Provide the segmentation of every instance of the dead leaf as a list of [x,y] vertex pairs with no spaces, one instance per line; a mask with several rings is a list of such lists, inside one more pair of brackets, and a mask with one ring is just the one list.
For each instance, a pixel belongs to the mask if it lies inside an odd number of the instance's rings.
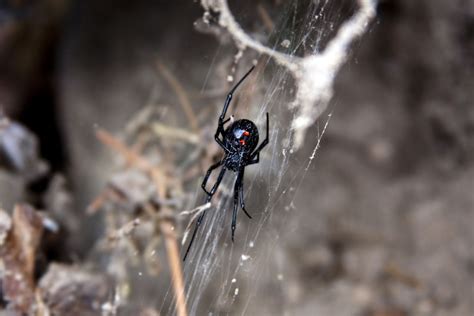
[[112,291],[110,279],[103,275],[92,273],[78,267],[59,264],[51,264],[48,269],[47,273],[42,277],[39,283],[39,289],[41,290],[42,300],[49,309],[52,315],[79,315],[83,316],[92,315],[100,315],[103,305],[111,295]]
[[[14,311],[18,311],[27,314],[31,309],[35,301],[35,294],[34,271],[36,251],[40,242],[43,230],[42,219],[31,206],[24,204],[20,204],[15,207],[12,218],[9,225],[9,216],[4,212],[0,214],[0,240],[2,239],[0,251],[0,259],[3,279],[2,280],[3,299],[8,302],[8,308]],[[6,235],[2,238],[2,234]]]

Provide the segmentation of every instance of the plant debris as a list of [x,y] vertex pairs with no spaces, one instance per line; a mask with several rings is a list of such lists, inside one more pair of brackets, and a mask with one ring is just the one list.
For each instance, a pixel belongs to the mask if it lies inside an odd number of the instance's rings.
[[35,300],[35,285],[34,274],[36,254],[43,232],[43,221],[33,208],[24,204],[15,207],[11,221],[5,211],[1,211],[2,227],[1,225],[0,236],[3,236],[0,250],[1,270],[3,300],[7,302],[7,308],[10,310],[26,313],[32,312]]

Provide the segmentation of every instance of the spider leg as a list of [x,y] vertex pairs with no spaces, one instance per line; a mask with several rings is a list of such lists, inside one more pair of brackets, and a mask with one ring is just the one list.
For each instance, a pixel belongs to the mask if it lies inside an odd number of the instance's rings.
[[246,78],[252,71],[255,67],[253,65],[248,72],[243,76],[231,90],[228,94],[224,104],[222,112],[218,120],[218,126],[215,135],[215,140],[226,152],[230,152],[230,149],[226,147],[222,140],[218,137],[221,135],[224,136],[224,124],[229,121],[227,120],[223,121],[225,117],[229,106],[233,97],[233,94],[238,87]]
[[221,170],[215,183],[212,188],[210,192],[208,192],[205,190],[204,190],[208,195],[206,202],[207,203],[210,201],[217,190],[221,182],[226,171],[227,170],[225,166],[221,168]]
[[254,156],[253,160],[249,161],[247,165],[255,164],[259,163],[260,154],[261,153],[257,152],[255,158]]
[[230,150],[219,137],[221,133],[223,135],[224,130],[223,127],[223,123],[221,127],[220,125],[217,130],[214,139],[215,137],[215,140],[219,145],[222,148],[228,153],[230,152]]
[[239,174],[240,181],[239,185],[240,199],[240,205],[242,209],[247,216],[248,218],[252,219],[251,215],[249,214],[245,208],[244,192],[243,188],[244,174],[244,168],[242,168],[241,172],[240,170],[241,176]]
[[223,125],[224,125],[231,120],[231,117],[227,118],[227,119],[223,121]]
[[[202,189],[205,191],[208,196],[211,196],[215,193],[211,193],[212,192],[212,188],[210,193],[206,190],[206,185],[209,178],[213,170],[217,168],[223,164],[223,160],[220,161],[214,164],[208,169],[206,174],[201,185]],[[216,183],[220,182],[218,177],[218,182],[216,182]],[[221,175],[222,174],[219,174],[219,178]],[[223,171],[220,172],[223,173]],[[222,170],[224,170],[223,168]]]
[[231,236],[232,242],[234,242],[234,236],[236,227],[237,213],[238,208],[239,188],[239,184],[240,172],[234,186],[234,197],[233,212],[232,216],[231,233],[232,231]]
[[253,70],[255,67],[256,66],[252,66],[248,72],[243,76],[231,90],[228,94],[226,100],[224,104],[223,110],[220,117],[219,118],[219,123],[223,123],[222,122],[224,119],[228,108],[232,99],[233,95],[233,94],[238,87],[246,78]]
[[[203,181],[202,186],[203,189],[206,193],[208,195],[206,199],[206,204],[210,201],[217,190],[222,180],[226,170],[225,165],[221,170],[215,183],[209,193],[205,188],[205,186],[209,178],[212,171],[224,163],[220,161],[209,168]],[[185,261],[193,243],[195,239],[198,230],[205,215],[206,211],[203,212],[198,218],[195,225],[192,236],[188,245],[188,247],[182,260]]]
[[251,155],[250,158],[252,159],[269,143],[269,115],[267,111],[266,116],[266,137],[264,140]]
[[237,178],[234,187],[234,202],[233,207],[232,222],[231,226],[232,236],[232,243],[234,240],[234,238],[236,226],[237,215],[239,199],[239,193],[240,195],[240,205],[245,214],[251,219],[252,218],[250,214],[246,211],[243,193],[243,189],[244,169],[246,167],[241,167],[237,176]]
[[199,227],[205,215],[206,211],[205,209],[203,212],[198,218],[196,222],[192,236],[187,249],[183,258],[183,261],[185,261],[187,257],[193,243],[197,233]]

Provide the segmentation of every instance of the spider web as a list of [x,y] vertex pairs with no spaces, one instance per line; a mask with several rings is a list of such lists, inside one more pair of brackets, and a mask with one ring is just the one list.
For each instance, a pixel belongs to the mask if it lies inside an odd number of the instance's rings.
[[[317,1],[292,1],[276,16],[274,28],[267,37],[253,46],[245,41],[240,33],[233,33],[231,24],[217,25],[220,29],[227,28],[239,49],[234,61],[245,63],[243,55],[253,55],[246,47],[269,57],[261,68],[251,75],[257,77],[257,86],[262,87],[260,100],[250,102],[247,117],[254,120],[262,133],[265,125],[265,113],[270,112],[270,143],[261,153],[260,163],[246,168],[244,188],[247,209],[254,217],[250,221],[239,208],[235,241],[231,243],[230,228],[233,198],[232,194],[235,177],[232,172],[227,172],[219,188],[220,194],[215,196],[200,228],[195,242],[184,267],[187,306],[190,315],[247,314],[257,311],[261,314],[283,314],[285,309],[284,302],[275,305],[275,296],[283,297],[285,278],[284,270],[285,256],[281,246],[283,233],[298,230],[290,223],[297,214],[294,204],[299,188],[303,185],[306,174],[312,168],[333,110],[325,110],[332,96],[332,90],[327,94],[314,96],[310,93],[304,98],[306,80],[321,80],[326,84],[314,89],[332,89],[334,77],[349,53],[348,43],[342,44],[344,56],[339,58],[340,64],[331,68],[304,68],[310,57],[321,57],[323,52],[335,45],[332,41],[357,14],[358,6],[356,2],[321,0]],[[169,288],[162,302],[160,311],[166,315],[176,315],[173,293]],[[202,204],[203,195],[200,188],[196,188],[195,205]],[[298,119],[309,119],[307,125],[297,128]],[[207,77],[214,73],[217,62],[213,62]],[[235,94],[241,94],[247,89],[248,81]],[[233,114],[235,100],[229,108],[228,116]],[[203,0],[203,7],[208,8],[220,1],[210,4]],[[360,1],[366,5],[375,6],[371,1]],[[217,117],[208,124],[216,124]],[[234,80],[240,76],[232,73]],[[305,109],[310,101],[310,111]],[[225,16],[221,10],[221,18]],[[255,46],[262,45],[263,49]]]

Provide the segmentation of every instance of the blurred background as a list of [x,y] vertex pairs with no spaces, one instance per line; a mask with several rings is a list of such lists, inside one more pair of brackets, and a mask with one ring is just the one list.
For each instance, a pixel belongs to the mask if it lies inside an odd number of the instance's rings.
[[[363,37],[352,43],[347,60],[334,79],[334,94],[327,109],[307,131],[302,147],[292,148],[291,119],[297,114],[290,105],[297,89],[291,75],[271,58],[238,46],[219,23],[219,13],[194,1],[1,0],[0,5],[0,237],[2,247],[1,308],[16,315],[183,315],[175,296],[167,222],[178,245],[191,217],[179,214],[201,204],[200,182],[208,167],[223,155],[213,139],[218,116],[230,87],[255,63],[256,69],[239,90],[228,113],[257,122],[263,140],[264,112],[270,112],[270,145],[263,151],[260,163],[246,169],[246,205],[254,217],[250,221],[240,213],[235,244],[230,244],[230,215],[233,177],[226,178],[194,246],[192,257],[184,265],[184,282],[188,315],[474,315],[474,104],[474,2],[467,0],[380,0],[376,5],[376,15]],[[228,1],[231,13],[249,36],[274,50],[301,58],[322,52],[342,24],[359,10],[356,0]]]

